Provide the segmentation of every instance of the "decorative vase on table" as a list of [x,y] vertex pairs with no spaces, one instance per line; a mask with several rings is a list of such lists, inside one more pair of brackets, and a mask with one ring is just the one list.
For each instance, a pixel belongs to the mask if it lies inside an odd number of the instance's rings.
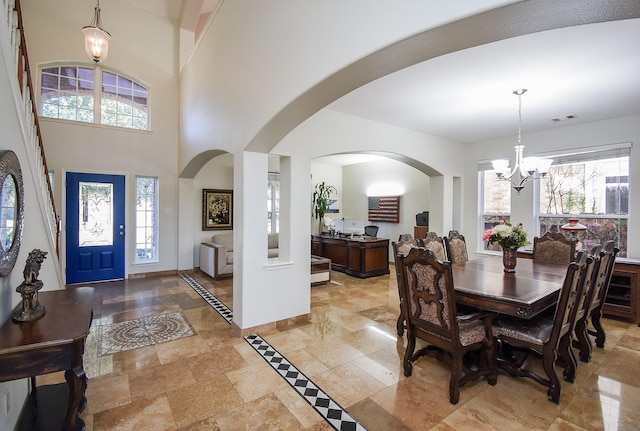
[[517,248],[511,248],[503,247],[503,260],[504,272],[509,273],[514,273],[516,272],[515,268],[517,263]]

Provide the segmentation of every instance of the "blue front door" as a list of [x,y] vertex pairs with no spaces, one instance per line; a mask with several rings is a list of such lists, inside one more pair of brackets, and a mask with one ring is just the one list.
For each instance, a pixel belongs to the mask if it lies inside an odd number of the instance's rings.
[[93,174],[68,172],[66,178],[66,284],[120,279],[124,279],[125,244],[125,177],[117,175]]

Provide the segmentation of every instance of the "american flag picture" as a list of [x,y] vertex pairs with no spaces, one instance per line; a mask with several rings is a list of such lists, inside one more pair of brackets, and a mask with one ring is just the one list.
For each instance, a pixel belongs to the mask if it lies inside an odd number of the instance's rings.
[[395,223],[399,223],[399,206],[400,196],[373,196],[368,198],[368,219],[371,221],[378,221]]

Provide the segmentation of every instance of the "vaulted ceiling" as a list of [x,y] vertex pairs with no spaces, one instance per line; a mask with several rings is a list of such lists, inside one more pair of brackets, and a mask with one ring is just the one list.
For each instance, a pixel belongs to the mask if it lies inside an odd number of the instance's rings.
[[[631,115],[640,114],[640,18],[576,26],[520,36],[440,56],[376,80],[346,95],[328,106],[329,109],[462,142],[476,142],[517,133],[518,99],[512,91],[525,87],[528,91],[522,98],[522,125],[523,139],[530,132],[569,125]],[[221,0],[120,0],[180,22],[182,28],[196,31]]]

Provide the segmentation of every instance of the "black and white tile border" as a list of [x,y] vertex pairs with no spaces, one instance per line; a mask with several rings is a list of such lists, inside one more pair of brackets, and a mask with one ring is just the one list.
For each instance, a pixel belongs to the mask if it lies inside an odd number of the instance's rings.
[[[300,394],[336,431],[367,431],[365,427],[355,419],[335,401],[320,389],[267,342],[257,334],[245,336],[245,340]],[[233,316],[232,311],[188,274],[180,273],[181,277],[230,324]]]
[[233,318],[233,312],[226,305],[221,302],[212,294],[201,285],[197,281],[187,274],[181,272],[180,276],[208,303],[230,324]]
[[310,380],[267,342],[258,335],[249,335],[244,338],[300,395],[336,430],[341,431],[366,431],[366,428],[355,419],[348,413],[336,402]]

